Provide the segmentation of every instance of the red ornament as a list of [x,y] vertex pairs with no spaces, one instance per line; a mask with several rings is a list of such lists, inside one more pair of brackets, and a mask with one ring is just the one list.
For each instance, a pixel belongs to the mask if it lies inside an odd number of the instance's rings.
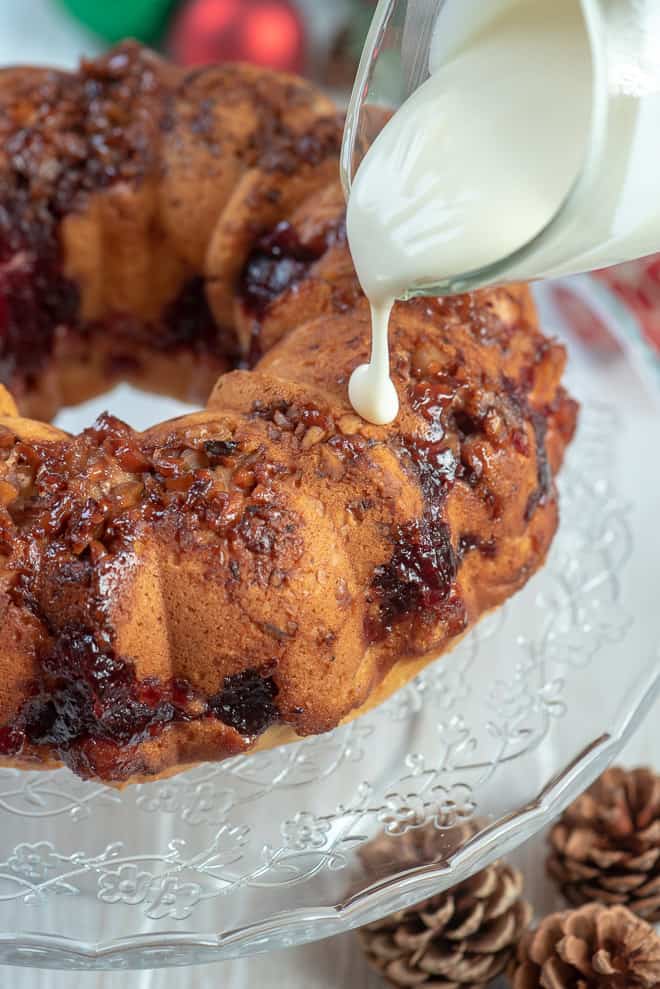
[[290,0],[189,0],[176,20],[170,40],[170,49],[176,61],[185,66],[198,66],[227,61],[245,61],[281,70],[299,73],[304,68],[306,43],[304,24],[300,13]]

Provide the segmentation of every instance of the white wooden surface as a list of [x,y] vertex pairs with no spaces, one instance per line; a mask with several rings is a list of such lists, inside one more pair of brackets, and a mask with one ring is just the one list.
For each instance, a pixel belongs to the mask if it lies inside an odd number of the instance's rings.
[[[257,989],[282,986],[291,989],[382,989],[382,981],[368,972],[352,934],[313,945],[261,957],[183,971],[103,974],[59,973],[0,968],[0,985],[9,989],[127,989],[185,989],[189,986],[198,989]],[[57,7],[56,0],[0,0],[0,65],[11,63],[36,63],[68,66],[75,62],[80,53],[95,54],[99,44]],[[543,877],[543,836],[531,842],[513,857],[525,871],[529,895],[538,911],[552,909],[556,902]],[[629,746],[622,761],[628,765],[644,763],[660,766],[660,706],[658,704]]]

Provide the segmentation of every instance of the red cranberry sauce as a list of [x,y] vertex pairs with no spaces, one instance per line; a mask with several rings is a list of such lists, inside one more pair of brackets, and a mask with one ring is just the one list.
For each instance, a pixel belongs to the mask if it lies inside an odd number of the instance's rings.
[[10,383],[17,371],[29,379],[39,372],[45,358],[51,351],[56,326],[73,322],[78,306],[78,294],[73,284],[63,277],[59,257],[59,249],[52,220],[47,211],[27,206],[22,192],[18,192],[17,197],[11,204],[0,201],[0,382]]
[[403,445],[402,453],[418,477],[424,496],[424,511],[420,518],[398,527],[393,536],[393,553],[389,562],[376,568],[371,585],[378,594],[378,615],[369,617],[366,630],[369,641],[380,641],[400,622],[407,619],[434,616],[437,621],[445,612],[455,614],[456,604],[450,601],[460,562],[452,546],[450,529],[443,517],[443,508],[447,492],[455,481],[457,465],[451,449],[442,449],[441,444],[411,439]]
[[497,392],[475,387],[466,380],[459,364],[447,370],[431,362],[422,369],[414,368],[410,394],[412,407],[425,420],[425,436],[401,440],[400,452],[419,482],[424,498],[424,509],[421,517],[398,528],[393,534],[393,553],[389,562],[376,568],[371,585],[377,593],[378,611],[368,617],[366,631],[368,641],[379,641],[398,624],[407,620],[445,621],[454,634],[462,631],[465,623],[465,609],[455,592],[455,584],[462,561],[469,552],[477,550],[487,559],[497,556],[497,541],[469,532],[460,534],[455,548],[452,543],[450,529],[444,518],[444,501],[455,482],[466,483],[479,492],[492,517],[496,517],[500,510],[498,499],[489,488],[483,475],[483,463],[474,450],[475,443],[485,441],[496,447],[508,442],[526,456],[531,453],[527,439],[526,423],[531,421],[536,442],[539,484],[529,501],[526,519],[552,492],[552,478],[545,447],[546,418],[530,408],[525,395],[505,381]]
[[226,677],[221,691],[208,700],[208,711],[243,736],[254,737],[260,735],[271,725],[278,721],[279,716],[275,701],[278,690],[273,680],[254,669],[249,669],[230,677]]
[[343,216],[313,240],[303,242],[294,227],[287,220],[280,223],[271,231],[258,240],[247,260],[240,279],[240,293],[244,309],[258,319],[263,318],[272,302],[286,291],[303,280],[307,275],[312,265],[316,262],[334,245],[346,241],[345,220]]
[[139,753],[130,754],[141,742],[158,737],[168,726],[215,717],[246,737],[257,737],[279,718],[274,701],[277,691],[274,681],[254,668],[224,679],[223,688],[210,698],[200,697],[184,680],[173,680],[163,683],[155,679],[138,681],[132,663],[116,656],[112,649],[100,646],[94,633],[75,626],[59,632],[52,650],[41,657],[41,675],[12,725],[0,729],[0,754],[11,757],[19,754],[24,745],[50,747],[59,759],[83,776],[92,775],[116,781],[131,775],[140,766]]

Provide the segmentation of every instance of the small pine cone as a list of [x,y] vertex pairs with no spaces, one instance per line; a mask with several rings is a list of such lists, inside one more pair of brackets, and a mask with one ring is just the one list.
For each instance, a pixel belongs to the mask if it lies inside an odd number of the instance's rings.
[[597,782],[571,805],[550,833],[550,852],[547,865],[549,874],[559,886],[567,900],[574,905],[597,901],[607,905],[626,905],[639,916],[653,923],[660,921],[660,776],[649,769],[624,770],[614,767],[604,773]]
[[660,986],[660,938],[651,926],[622,906],[606,907],[599,904],[590,904],[577,909],[551,915],[545,918],[534,931],[528,931],[520,941],[515,959],[508,970],[513,989],[650,989]]
[[505,970],[513,958],[516,946],[531,919],[531,908],[521,899],[522,877],[518,871],[503,863],[494,863],[477,875],[436,897],[363,928],[358,934],[369,963],[394,987],[423,986],[438,989],[479,989]]

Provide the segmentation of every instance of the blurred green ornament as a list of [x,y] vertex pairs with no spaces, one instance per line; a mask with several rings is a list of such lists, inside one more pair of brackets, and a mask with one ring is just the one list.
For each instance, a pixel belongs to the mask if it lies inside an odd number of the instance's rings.
[[113,43],[127,37],[132,37],[144,42],[154,42],[162,33],[171,10],[176,4],[176,0],[59,0],[63,5],[77,18],[93,31],[109,42]]

